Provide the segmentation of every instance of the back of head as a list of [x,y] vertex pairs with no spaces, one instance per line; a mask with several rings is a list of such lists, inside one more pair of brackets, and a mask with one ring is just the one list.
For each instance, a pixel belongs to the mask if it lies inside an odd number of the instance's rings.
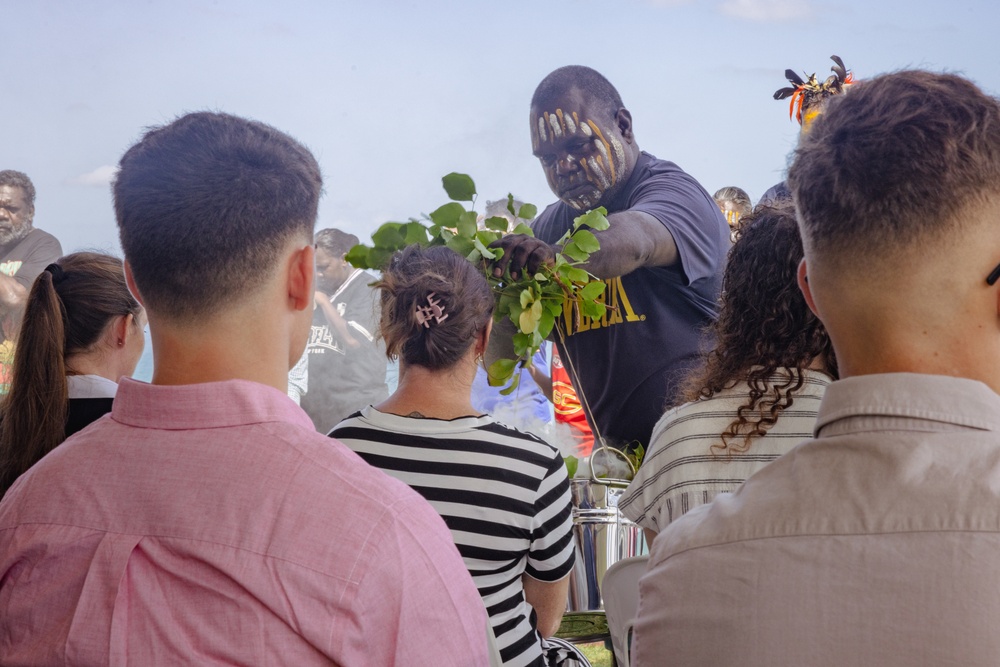
[[242,295],[252,294],[277,268],[278,253],[292,236],[301,236],[305,244],[311,242],[322,184],[318,163],[309,151],[289,136],[265,124],[225,114],[203,112],[186,115],[165,126],[152,129],[123,155],[113,191],[121,242],[137,286],[148,308],[165,317],[183,321],[209,314]]
[[64,362],[70,356],[95,350],[99,346],[111,323],[116,317],[131,315],[138,318],[141,308],[127,288],[121,260],[99,253],[82,252],[64,256],[37,277],[28,295],[14,357],[11,385],[3,406],[3,420],[0,426],[0,491],[4,490],[21,474],[64,439],[67,399],[66,375],[73,372]]
[[492,316],[494,300],[489,284],[470,262],[446,247],[421,248],[415,245],[406,248],[395,255],[377,285],[381,292],[381,309],[380,330],[389,358],[397,357],[409,365],[419,366],[435,371],[450,369],[464,357]]
[[584,66],[573,65],[559,68],[548,74],[536,88],[531,101],[531,108],[543,109],[565,97],[568,92],[574,89],[579,89],[603,116],[605,122],[613,121],[618,111],[624,107],[620,95],[614,86],[602,75],[594,69]]
[[821,262],[842,271],[853,269],[869,274],[878,270],[908,274],[919,267],[902,264],[899,259],[934,242],[941,241],[963,227],[966,212],[1000,192],[1000,105],[969,81],[955,75],[906,70],[856,84],[850,94],[830,99],[827,110],[802,139],[787,177],[797,205],[811,267]]
[[[723,436],[723,449],[746,450],[752,437],[762,435],[776,420],[781,410],[791,405],[794,393],[802,386],[802,370],[817,363],[835,378],[837,369],[832,346],[824,326],[809,308],[797,284],[797,270],[804,254],[793,206],[789,201],[773,207],[759,207],[740,222],[735,243],[730,252],[724,276],[720,313],[712,328],[717,340],[715,349],[709,353],[705,369],[690,379],[687,400],[710,397],[735,383],[746,382],[750,387],[746,407]],[[787,379],[773,385],[768,379],[782,369]]]

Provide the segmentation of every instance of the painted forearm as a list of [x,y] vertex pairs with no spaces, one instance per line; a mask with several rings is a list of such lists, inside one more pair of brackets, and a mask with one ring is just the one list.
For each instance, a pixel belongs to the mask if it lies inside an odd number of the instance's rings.
[[600,250],[592,254],[584,267],[591,273],[601,279],[623,276],[641,267],[667,266],[676,262],[678,257],[676,245],[670,232],[657,220],[647,213],[624,211],[607,216],[611,224],[608,229],[594,233],[601,245]]

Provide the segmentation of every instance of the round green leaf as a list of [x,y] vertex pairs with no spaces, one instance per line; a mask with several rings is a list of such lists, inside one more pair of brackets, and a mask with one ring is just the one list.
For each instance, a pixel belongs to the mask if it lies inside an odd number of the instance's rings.
[[459,218],[465,211],[465,207],[456,202],[450,202],[438,208],[429,215],[430,219],[436,224],[445,227],[450,227],[454,228],[458,223]]
[[454,172],[442,177],[443,186],[450,199],[457,201],[471,201],[475,198],[476,192],[474,181],[468,175]]
[[572,238],[577,247],[588,253],[593,253],[600,249],[600,244],[595,235],[591,232],[587,230],[581,229],[574,233]]
[[534,219],[537,214],[537,208],[534,204],[523,204],[517,213],[517,217],[521,219],[531,220]]
[[580,292],[580,297],[591,302],[605,292],[606,284],[602,281],[595,281],[586,285]]
[[499,386],[508,380],[513,374],[517,361],[510,359],[499,359],[492,364],[487,368],[488,381],[491,386]]
[[473,211],[465,211],[460,215],[457,225],[457,232],[459,236],[470,239],[474,237],[478,228],[477,223],[477,214]]

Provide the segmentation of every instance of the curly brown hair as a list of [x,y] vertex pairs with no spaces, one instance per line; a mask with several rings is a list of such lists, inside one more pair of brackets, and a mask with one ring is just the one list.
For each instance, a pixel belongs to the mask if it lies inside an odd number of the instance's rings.
[[711,445],[712,453],[718,455],[746,452],[755,438],[763,436],[776,422],[782,412],[793,404],[795,394],[804,384],[803,370],[818,360],[832,377],[837,378],[837,364],[829,337],[823,325],[808,307],[797,285],[797,269],[803,257],[802,243],[791,202],[781,202],[772,207],[760,206],[749,216],[741,220],[736,232],[736,241],[730,252],[724,278],[719,317],[710,329],[718,344],[706,356],[703,368],[688,378],[685,400],[690,401],[709,398],[744,381],[750,386],[747,401],[737,409],[737,417],[721,435],[722,443]]

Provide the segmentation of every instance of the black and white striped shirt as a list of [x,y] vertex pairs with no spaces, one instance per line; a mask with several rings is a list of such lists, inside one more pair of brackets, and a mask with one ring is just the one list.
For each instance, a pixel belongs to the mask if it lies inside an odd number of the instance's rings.
[[[811,438],[821,399],[831,379],[827,374],[808,369],[803,371],[803,386],[793,394],[793,405],[779,413],[777,421],[764,436],[754,439],[746,452],[715,454],[710,447],[722,444],[721,436],[737,416],[737,411],[749,397],[749,386],[744,382],[704,399],[685,404],[667,411],[654,428],[650,446],[638,472],[619,502],[619,510],[628,518],[643,527],[660,532],[673,521],[695,507],[709,502],[719,493],[732,492],[750,476],[801,442]],[[786,376],[777,373],[770,379],[771,383],[788,381]]]
[[534,628],[533,611],[525,601],[521,578],[524,573],[543,582],[556,582],[569,575],[574,563],[571,505],[566,468],[558,451],[538,438],[503,425],[488,415],[447,420],[404,417],[383,413],[370,406],[340,423],[330,434],[348,446],[370,464],[403,481],[420,493],[443,517],[486,605],[505,666],[543,665],[540,638]]

